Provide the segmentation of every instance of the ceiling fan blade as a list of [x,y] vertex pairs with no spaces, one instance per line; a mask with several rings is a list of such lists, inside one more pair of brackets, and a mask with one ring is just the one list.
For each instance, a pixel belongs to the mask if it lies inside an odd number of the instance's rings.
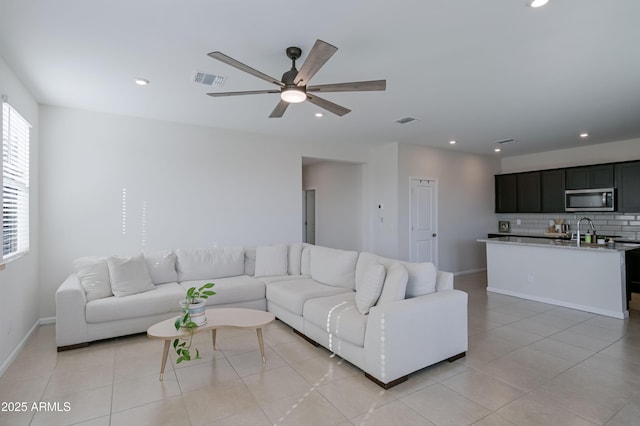
[[386,80],[376,80],[372,81],[367,81],[353,82],[330,84],[307,86],[307,92],[339,92],[362,91],[384,91],[386,88]]
[[281,118],[289,105],[289,103],[283,100],[280,100],[270,115],[269,118]]
[[206,94],[212,97],[222,97],[242,95],[266,94],[275,93],[280,93],[280,90],[274,89],[276,90],[264,90],[248,91],[226,92],[217,92],[208,93]]
[[218,51],[216,51],[208,54],[210,57],[218,60],[261,79],[277,85],[281,87],[285,85],[281,81],[263,73],[224,54]]
[[295,78],[294,83],[299,86],[307,85],[309,81],[316,73],[331,57],[338,49],[337,47],[318,39],[313,46],[306,59]]
[[327,100],[311,94],[307,93],[307,98],[310,102],[339,116],[343,116],[351,112],[351,110],[334,103]]

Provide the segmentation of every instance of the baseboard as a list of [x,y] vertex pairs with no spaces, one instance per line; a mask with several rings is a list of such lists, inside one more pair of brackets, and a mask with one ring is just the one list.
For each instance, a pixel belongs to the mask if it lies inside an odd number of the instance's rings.
[[463,271],[459,271],[454,273],[454,276],[460,276],[473,274],[482,272],[486,272],[487,269],[485,268],[478,268],[480,269],[475,269]]
[[27,333],[16,347],[4,361],[0,366],[0,378],[4,374],[13,361],[17,358],[20,352],[24,347],[27,341],[35,331],[41,324],[40,319],[38,319]]
[[8,358],[0,365],[0,377],[2,376],[11,364],[17,357],[20,352],[24,347],[26,343],[31,336],[40,325],[53,324],[57,321],[55,317],[39,318],[27,333],[16,347],[10,354]]
[[54,324],[56,323],[56,317],[49,317],[47,318],[41,318],[39,321],[39,325]]

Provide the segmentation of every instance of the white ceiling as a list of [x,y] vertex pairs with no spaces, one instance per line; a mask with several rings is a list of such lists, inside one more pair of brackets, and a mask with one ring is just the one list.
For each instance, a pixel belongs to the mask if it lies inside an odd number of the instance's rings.
[[[319,2],[244,0],[123,0],[101,1],[73,0],[0,0],[0,54],[40,103],[298,138],[375,144],[398,141],[493,155],[495,141],[512,138],[519,142],[504,146],[501,155],[515,155],[640,137],[640,0],[553,0],[543,9],[526,8],[524,0],[326,0]],[[282,119],[267,118],[279,99],[277,94],[219,98],[206,97],[205,92],[270,89],[277,87],[208,57],[206,53],[218,50],[277,79],[291,66],[284,48],[299,45],[305,55],[318,37],[340,48],[312,80],[311,85],[386,78],[388,90],[381,92],[323,94],[325,98],[354,110],[342,118],[328,113],[321,119],[313,117],[319,109],[309,102],[290,106]],[[224,88],[213,88],[191,82],[197,70],[227,77]],[[402,126],[393,121],[408,115],[420,121]],[[137,76],[151,80],[147,87],[137,87],[133,81]],[[577,134],[586,130],[591,135],[582,141]],[[454,147],[447,142],[452,139],[459,141]]]

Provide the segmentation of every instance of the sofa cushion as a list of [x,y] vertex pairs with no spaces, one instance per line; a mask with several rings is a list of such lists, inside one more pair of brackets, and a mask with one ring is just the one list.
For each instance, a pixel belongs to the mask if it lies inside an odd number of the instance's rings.
[[154,289],[147,292],[135,294],[125,297],[109,297],[91,301],[86,304],[86,319],[88,323],[97,323],[149,316],[174,312],[179,316],[179,307],[178,302],[184,295],[183,289],[176,283],[168,283],[155,286]]
[[360,253],[358,261],[363,263],[374,261],[383,264],[388,269],[393,263],[398,262],[408,271],[408,279],[406,293],[407,298],[419,296],[435,292],[437,272],[434,264],[429,262],[412,262],[400,261],[393,259],[383,257],[370,253]]
[[312,246],[310,254],[310,270],[312,278],[322,283],[336,287],[342,287],[350,289],[355,289],[355,270],[359,252],[342,250],[318,246]]
[[226,277],[239,276],[244,274],[244,249],[241,247],[224,247],[220,248],[176,249],[177,263],[178,281],[202,280]]
[[176,256],[174,252],[170,250],[161,250],[163,251],[145,252],[144,256],[151,279],[154,284],[160,284],[172,282],[177,282],[176,260]]
[[307,245],[303,244],[303,248],[301,253],[300,270],[300,275],[311,275],[310,264],[310,258],[311,248],[314,246],[309,244]]
[[266,288],[266,294],[267,300],[275,303],[287,309],[291,312],[297,315],[302,315],[304,303],[309,299],[317,297],[328,296],[344,293],[352,293],[351,290],[339,287],[328,286],[308,278],[303,278],[296,280],[280,281],[269,284]]
[[142,254],[131,257],[112,256],[107,259],[111,286],[113,295],[117,297],[122,297],[153,290],[155,286],[153,284],[150,277],[146,262]]
[[259,246],[256,250],[255,276],[257,277],[286,275],[288,272],[288,247],[284,244],[277,244],[279,245],[265,246]]
[[352,292],[348,293],[325,297],[314,298],[307,301],[304,306],[304,321],[309,322],[319,327],[334,336],[360,347],[363,347],[368,316],[361,314],[356,307],[355,300],[356,295]]
[[388,269],[377,305],[383,305],[388,302],[402,300],[405,298],[407,282],[408,282],[408,273],[405,267],[398,262],[394,262]]
[[265,284],[261,281],[253,277],[244,275],[239,276],[213,279],[209,280],[197,280],[181,282],[180,285],[183,289],[182,298],[190,287],[194,287],[198,288],[208,282],[212,282],[216,285],[210,290],[216,291],[215,295],[209,297],[206,301],[206,306],[257,300],[265,298]]
[[245,247],[244,268],[244,275],[254,276],[255,272],[256,252],[256,247]]
[[105,257],[83,257],[74,260],[73,264],[74,268],[86,295],[87,301],[89,301],[112,296],[108,265]]
[[375,305],[380,296],[386,273],[385,266],[379,263],[375,263],[368,266],[362,277],[362,281],[359,287],[357,287],[355,298],[355,303],[358,310],[361,314],[368,314],[370,308]]
[[289,245],[288,250],[288,275],[301,275],[301,261],[302,257],[303,243],[294,243]]

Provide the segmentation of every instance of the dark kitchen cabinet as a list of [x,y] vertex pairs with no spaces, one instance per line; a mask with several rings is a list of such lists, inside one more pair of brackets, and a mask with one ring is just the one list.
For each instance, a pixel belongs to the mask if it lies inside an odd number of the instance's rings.
[[602,188],[609,188],[614,187],[614,164],[605,164],[603,165],[599,165],[579,167],[575,167],[566,169],[566,189],[579,189]]
[[495,213],[533,213],[541,211],[541,199],[540,172],[528,172],[524,173],[520,173],[500,175],[495,175]]
[[536,213],[541,211],[541,187],[540,172],[517,173],[517,211],[521,213]]
[[508,174],[506,175],[495,175],[495,213],[513,213],[517,212],[517,174]]
[[615,164],[617,195],[617,211],[630,213],[635,212],[640,212],[640,160],[633,162]]
[[564,202],[565,180],[565,169],[559,169],[555,170],[548,170],[540,172],[541,194],[541,212],[548,213],[557,213],[564,212],[565,208]]

